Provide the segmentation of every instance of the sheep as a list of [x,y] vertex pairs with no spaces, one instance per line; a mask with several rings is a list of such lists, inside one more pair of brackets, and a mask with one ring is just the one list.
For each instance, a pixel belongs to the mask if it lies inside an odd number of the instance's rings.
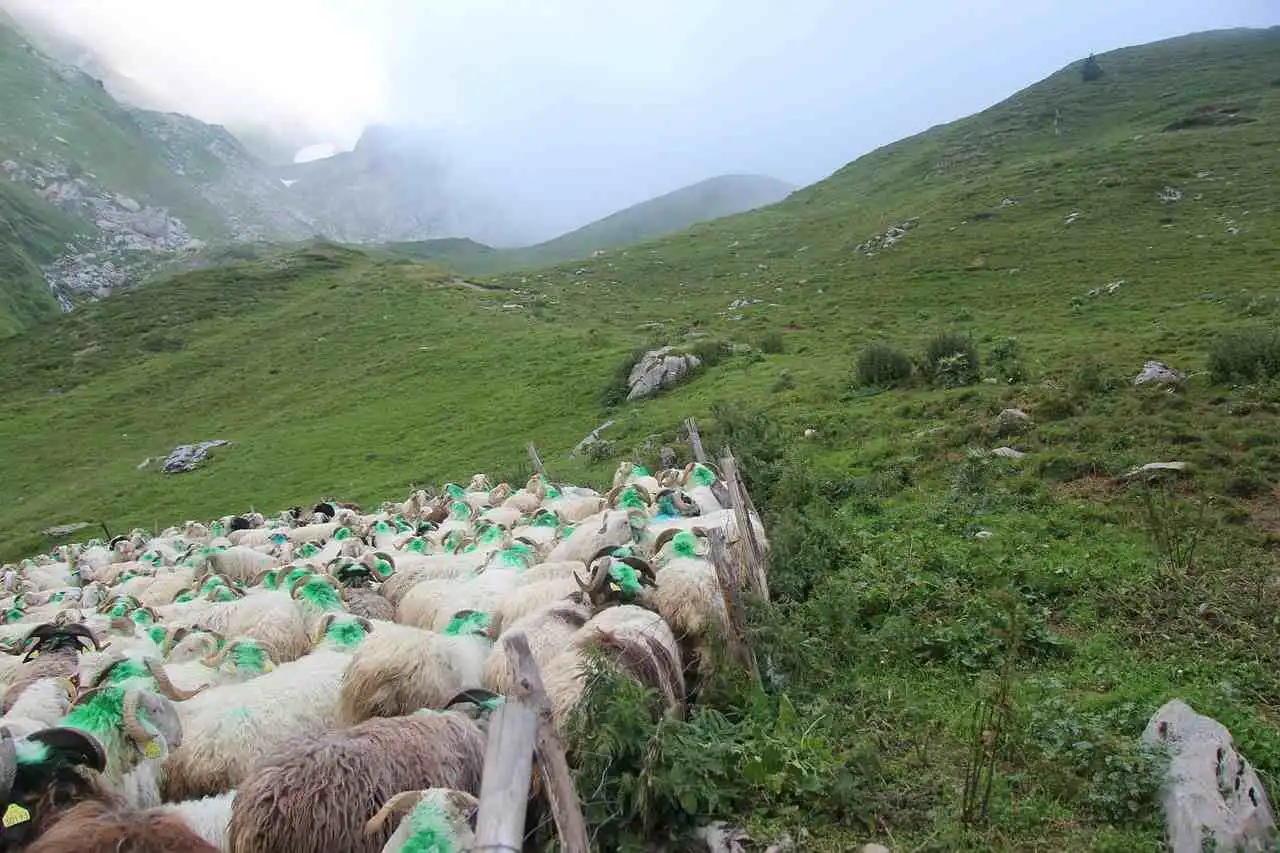
[[378,812],[366,825],[365,835],[377,835],[391,816],[404,811],[408,812],[384,846],[381,853],[409,853],[422,850],[470,850],[474,844],[474,820],[479,807],[479,800],[470,793],[441,788],[400,792],[387,801]]
[[256,640],[269,650],[274,660],[281,663],[294,660],[304,655],[311,645],[305,620],[293,598],[285,591],[254,590],[250,595],[233,602],[221,603],[193,618],[176,620],[174,624],[185,624],[189,627],[201,627],[217,631],[225,636],[247,636]]
[[229,824],[236,791],[231,791],[219,795],[160,806],[157,811],[178,816],[193,831],[203,839],[222,853],[229,851]]
[[596,649],[618,665],[630,678],[657,690],[664,708],[680,713],[684,696],[684,678],[679,648],[671,630],[658,614],[637,606],[624,604],[606,608],[591,618],[570,640],[569,648],[552,658],[542,670],[543,682],[551,702],[553,719],[563,732],[571,714],[582,698],[586,685],[585,652]]
[[249,582],[264,570],[279,565],[279,559],[242,545],[206,555],[208,568],[233,580]]
[[114,797],[99,774],[106,766],[106,757],[101,745],[92,736],[74,729],[55,727],[42,730],[16,741],[7,729],[0,728],[0,800],[7,804],[5,826],[0,832],[0,849],[21,849],[55,823],[67,808],[86,799]]
[[[504,625],[503,633],[521,632],[525,634],[535,661],[540,668],[569,647],[570,640],[591,616],[590,608],[582,604],[566,600],[547,604]],[[515,686],[506,644],[499,637],[485,661],[481,682],[484,688],[500,694],[509,694]]]
[[353,725],[375,717],[392,717],[422,708],[442,708],[450,698],[467,689],[481,685],[484,662],[492,646],[491,639],[483,635],[447,636],[396,624],[378,624],[377,628],[356,652],[343,676],[338,701],[338,722],[344,725]]
[[98,650],[102,645],[86,625],[80,624],[57,625],[46,623],[37,626],[30,631],[24,644],[35,642],[27,649],[22,665],[14,674],[0,708],[7,715],[25,689],[41,679],[62,677],[70,678],[79,674],[79,652],[81,647],[91,645]]
[[299,736],[265,759],[262,766],[238,787],[229,828],[232,853],[379,853],[392,835],[385,825],[366,834],[367,822],[392,797],[405,790],[440,787],[479,793],[486,733],[480,724],[457,710],[365,721],[348,729]]
[[609,510],[583,520],[568,537],[560,541],[548,554],[546,558],[550,563],[573,560],[587,562],[591,555],[606,547],[616,547],[633,542],[637,532],[644,529],[645,520],[642,514],[618,510]]
[[373,627],[368,621],[338,616],[322,624],[321,641],[310,654],[281,665],[250,681],[214,686],[178,707],[184,730],[183,743],[166,758],[163,793],[166,800],[186,800],[223,793],[237,786],[266,752],[300,732],[325,730],[337,724],[337,707],[342,677],[352,660],[351,651]]
[[77,692],[76,684],[69,678],[45,678],[34,682],[22,692],[8,712],[0,720],[0,724],[13,733],[15,737],[21,738],[40,730],[54,726],[69,710]]
[[396,608],[396,621],[406,625],[439,631],[444,630],[457,612],[465,610],[490,613],[497,609],[499,602],[516,588],[519,574],[513,569],[491,569],[470,577],[454,580],[425,581],[414,586]]
[[79,803],[59,814],[57,821],[27,848],[28,853],[218,853],[218,848],[201,838],[180,816],[159,809],[141,810],[117,802],[111,803],[95,799]]
[[395,607],[384,595],[370,586],[377,579],[376,556],[366,553],[361,562],[347,564],[336,569],[334,575],[342,585],[341,596],[342,601],[348,611],[363,618],[393,621],[395,613]]
[[659,613],[679,639],[690,663],[696,660],[700,671],[706,676],[712,663],[708,646],[714,636],[726,637],[731,627],[724,596],[715,567],[698,547],[697,538],[707,533],[699,527],[692,531],[668,530],[655,540],[654,551],[659,566],[656,573],[657,586],[646,595],[645,602]]

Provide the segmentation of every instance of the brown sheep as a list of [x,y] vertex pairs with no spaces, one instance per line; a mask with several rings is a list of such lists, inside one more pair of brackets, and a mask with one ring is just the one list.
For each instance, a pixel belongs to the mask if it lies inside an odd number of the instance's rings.
[[137,810],[116,802],[88,800],[61,813],[56,823],[27,848],[27,853],[218,853],[217,848],[202,839],[176,815],[156,810]]
[[35,627],[26,639],[35,643],[27,650],[23,664],[17,669],[0,706],[0,712],[8,713],[24,690],[39,680],[46,678],[72,678],[78,676],[80,648],[91,644],[95,650],[102,647],[87,625],[79,623],[58,625],[46,623]]
[[283,745],[238,787],[229,828],[230,853],[380,853],[393,828],[385,825],[366,835],[366,824],[390,798],[405,790],[445,787],[475,794],[479,792],[486,736],[483,726],[457,710],[370,720],[350,728],[297,737]]

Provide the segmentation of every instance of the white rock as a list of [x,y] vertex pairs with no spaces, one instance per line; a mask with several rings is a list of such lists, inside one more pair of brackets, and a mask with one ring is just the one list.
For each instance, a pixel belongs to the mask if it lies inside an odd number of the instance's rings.
[[1168,471],[1178,473],[1190,471],[1189,463],[1178,461],[1170,462],[1157,462],[1147,463],[1131,470],[1122,475],[1122,479],[1130,479],[1145,474]]
[[1169,842],[1173,853],[1200,853],[1205,836],[1213,838],[1217,850],[1266,851],[1276,827],[1263,785],[1249,762],[1234,749],[1230,732],[1214,719],[1198,714],[1182,700],[1175,699],[1162,706],[1150,720],[1141,738],[1146,746],[1165,745],[1170,757],[1162,799]]
[[701,365],[701,360],[692,354],[676,354],[673,347],[668,346],[657,350],[646,352],[633,367],[628,379],[629,389],[628,400],[635,400],[650,396],[661,389],[676,384],[686,378],[691,370]]
[[1135,385],[1154,383],[1159,384],[1179,384],[1185,379],[1185,375],[1175,370],[1161,362],[1148,360],[1144,362],[1143,369],[1134,380]]
[[992,449],[989,453],[990,456],[1011,459],[1021,459],[1025,457],[1025,453],[1006,446],[1003,446]]

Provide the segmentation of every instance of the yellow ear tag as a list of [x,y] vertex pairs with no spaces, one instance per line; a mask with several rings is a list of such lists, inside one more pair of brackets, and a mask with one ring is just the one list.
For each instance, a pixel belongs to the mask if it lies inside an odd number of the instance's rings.
[[31,814],[24,808],[15,804],[10,804],[3,816],[3,826],[6,828],[31,820]]
[[143,756],[147,759],[157,759],[162,757],[162,750],[159,744],[155,739],[146,743],[143,749]]

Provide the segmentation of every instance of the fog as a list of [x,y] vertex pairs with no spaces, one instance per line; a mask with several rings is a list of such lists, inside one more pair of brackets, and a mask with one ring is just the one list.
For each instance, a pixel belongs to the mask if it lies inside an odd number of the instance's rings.
[[283,150],[350,148],[369,123],[413,125],[439,141],[440,153],[463,180],[497,193],[544,237],[639,201],[719,173],[763,173],[798,184],[811,183],[877,146],[979,110],[1085,55],[1198,30],[1280,24],[1280,5],[1273,0],[950,0],[902,0],[892,3],[844,0],[252,0],[0,0],[0,8],[42,22],[83,43],[155,104],[247,132],[272,134]]

